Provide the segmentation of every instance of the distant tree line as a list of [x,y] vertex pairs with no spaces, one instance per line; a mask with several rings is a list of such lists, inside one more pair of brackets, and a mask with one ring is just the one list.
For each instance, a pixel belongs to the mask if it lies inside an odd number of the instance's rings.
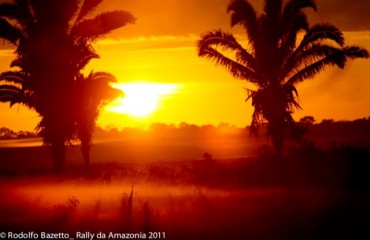
[[5,127],[1,127],[0,130],[0,138],[1,140],[10,139],[14,139],[31,138],[38,137],[38,134],[34,132],[26,131],[14,131],[10,129]]
[[[107,128],[97,127],[96,132],[99,135],[121,135],[148,132],[166,134],[164,133],[173,134],[179,134],[181,133],[190,135],[198,133],[213,134],[211,133],[230,134],[240,134],[242,133],[249,134],[250,125],[242,128],[226,123],[221,123],[217,125],[208,124],[206,125],[199,125],[183,122],[177,125],[162,123],[154,123],[150,125],[148,129],[129,127],[123,128],[121,130],[113,126]],[[301,118],[297,125],[300,128],[302,137],[308,133],[313,136],[326,135],[324,136],[343,135],[361,135],[366,134],[370,135],[370,116],[349,121],[347,120],[335,121],[332,119],[324,119],[318,123],[315,123],[314,117],[310,116],[306,116]],[[15,131],[5,127],[0,127],[0,139],[13,139],[28,138],[41,137],[39,133],[28,131]],[[261,126],[261,137],[268,133],[267,132],[266,126]]]
[[[111,126],[105,129],[100,127],[97,128],[96,133],[99,134],[116,134],[121,135],[148,132],[159,133],[163,134],[167,133],[172,134],[172,133],[181,134],[204,133],[214,133],[237,134],[244,133],[250,136],[250,125],[241,128],[227,123],[221,123],[217,125],[208,124],[206,125],[199,125],[183,122],[177,125],[162,123],[154,123],[149,126],[148,129],[129,127],[121,129]],[[308,134],[313,135],[343,135],[370,134],[370,116],[353,120],[345,120],[335,121],[332,119],[324,119],[319,122],[316,122],[315,118],[311,116],[304,116],[296,124],[296,133],[301,138]],[[268,134],[267,124],[260,126],[260,137],[264,137]],[[287,139],[292,139],[292,135]]]

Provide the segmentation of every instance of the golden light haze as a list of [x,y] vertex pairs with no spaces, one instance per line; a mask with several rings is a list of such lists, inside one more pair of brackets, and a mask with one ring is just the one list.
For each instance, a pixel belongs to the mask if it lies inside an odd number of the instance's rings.
[[138,117],[143,117],[148,115],[152,113],[160,108],[159,101],[163,99],[164,96],[172,94],[176,94],[178,87],[172,84],[155,83],[143,82],[139,81],[135,81],[131,83],[126,83],[112,84],[112,87],[119,89],[123,91],[125,95],[122,97],[118,98],[109,104],[105,109],[119,114],[125,114],[132,115]]
[[[177,124],[184,122],[200,125],[211,124],[217,125],[222,122],[228,123],[242,127],[250,124],[253,109],[250,102],[245,102],[246,94],[243,87],[254,87],[249,83],[234,79],[224,68],[215,66],[213,62],[197,57],[196,42],[202,33],[217,28],[235,33],[243,40],[246,36],[238,29],[229,29],[229,17],[226,13],[226,7],[229,1],[222,0],[214,1],[188,1],[184,2],[172,0],[160,1],[134,1],[116,1],[105,1],[102,10],[119,8],[131,11],[138,19],[135,25],[127,26],[96,42],[95,47],[101,58],[91,61],[85,71],[105,71],[115,75],[119,83],[119,88],[126,92],[126,99],[119,99],[107,106],[101,113],[98,124],[104,127],[113,125],[118,127],[135,126],[145,127],[154,122]],[[313,115],[318,122],[323,119],[350,120],[370,116],[370,60],[355,60],[348,63],[345,69],[329,68],[315,78],[298,85],[302,109],[293,114],[296,120],[306,115]],[[327,12],[328,19],[319,14],[322,1],[317,1],[319,9],[316,17],[312,17],[312,24],[317,20],[329,22],[344,30],[346,45],[357,45],[370,50],[370,26],[364,25],[356,29],[360,16],[352,15],[345,25],[341,19],[335,17],[335,12],[324,8],[322,12]],[[21,106],[14,106],[10,110],[8,104],[0,104],[0,126],[5,126],[15,130],[33,130],[39,121],[37,114]],[[12,58],[12,51],[1,45],[4,49],[0,50],[0,71],[7,71]],[[166,92],[164,86],[174,88]],[[255,1],[257,6],[263,1]],[[155,89],[162,85],[162,90]],[[137,86],[131,89],[127,86]],[[337,4],[333,3],[333,10]],[[138,89],[141,85],[142,93]],[[310,12],[310,17],[315,15]]]

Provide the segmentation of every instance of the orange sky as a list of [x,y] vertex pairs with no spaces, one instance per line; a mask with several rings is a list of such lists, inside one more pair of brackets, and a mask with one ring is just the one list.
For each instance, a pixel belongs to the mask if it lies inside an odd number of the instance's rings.
[[[250,123],[252,111],[251,103],[243,101],[246,96],[242,86],[251,86],[234,78],[224,69],[205,59],[197,57],[196,42],[202,32],[218,28],[240,34],[240,29],[233,30],[229,29],[229,18],[225,11],[228,0],[190,0],[186,1],[172,0],[144,0],[130,1],[106,0],[100,9],[125,9],[131,11],[138,19],[136,24],[122,28],[96,43],[96,49],[102,58],[90,63],[85,70],[104,71],[114,74],[121,83],[140,81],[144,82],[175,84],[179,89],[173,94],[163,95],[159,100],[159,108],[149,116],[137,117],[104,110],[101,114],[98,123],[103,126],[114,125],[118,127],[133,126],[144,126],[153,122],[175,123],[186,122],[201,125],[225,122],[242,127]],[[370,60],[356,60],[348,63],[344,70],[329,69],[315,78],[307,81],[298,86],[302,109],[294,114],[296,120],[305,115],[312,115],[319,121],[325,118],[332,118],[336,120],[348,120],[370,116]],[[350,45],[359,45],[370,50],[370,19],[360,12],[365,8],[369,9],[369,3],[347,5],[347,9],[342,8],[330,9],[330,6],[341,6],[338,2],[348,3],[348,0],[317,1],[319,9],[317,14],[309,11],[311,22],[326,21],[336,25],[345,31],[346,43]],[[22,107],[15,106],[10,111],[7,104],[0,104],[0,127],[4,126],[17,130],[33,130],[39,120],[37,114]],[[0,71],[7,70],[12,57],[12,50],[0,49]],[[254,1],[256,7],[260,7],[263,1]]]

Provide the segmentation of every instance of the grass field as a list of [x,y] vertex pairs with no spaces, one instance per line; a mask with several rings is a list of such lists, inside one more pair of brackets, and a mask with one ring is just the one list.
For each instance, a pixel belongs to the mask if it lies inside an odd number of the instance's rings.
[[[64,232],[77,239],[77,232],[102,233],[123,233],[136,233],[136,239],[149,239],[149,234],[158,239],[365,239],[369,237],[370,197],[367,186],[367,150],[342,147],[329,152],[310,146],[290,148],[284,161],[279,163],[275,162],[265,139],[251,143],[235,137],[206,139],[198,138],[193,141],[164,141],[147,136],[136,141],[124,139],[104,139],[97,141],[92,150],[92,164],[89,169],[83,168],[78,146],[69,147],[67,161],[67,172],[57,177],[51,172],[52,164],[47,149],[35,146],[29,141],[19,143],[0,147],[0,197],[0,232]],[[213,158],[207,160],[202,157],[205,151],[213,154]],[[353,161],[359,163],[354,167],[347,164]],[[115,235],[117,240],[125,235]]]

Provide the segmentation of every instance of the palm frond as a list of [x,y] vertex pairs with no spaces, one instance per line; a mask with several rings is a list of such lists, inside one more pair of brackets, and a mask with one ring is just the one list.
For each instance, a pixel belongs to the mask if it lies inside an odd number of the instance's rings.
[[20,84],[22,85],[27,77],[24,72],[18,71],[8,71],[0,73],[0,81],[3,81],[15,84]]
[[0,91],[2,94],[5,93],[14,93],[18,94],[22,91],[21,88],[18,87],[13,85],[2,84],[1,86],[0,84]]
[[117,80],[112,74],[104,72],[92,72],[91,75],[91,80],[98,81],[102,82],[102,81],[106,84],[115,82],[116,84]]
[[336,52],[332,54],[331,54],[320,60],[313,63],[302,69],[293,75],[287,82],[289,84],[294,85],[307,79],[313,78],[316,75],[322,71],[323,71],[326,66],[338,66],[339,68],[343,68],[346,61],[346,58],[343,52]]
[[124,11],[112,11],[110,12],[105,12],[101,14],[96,16],[95,18],[91,19],[84,20],[78,23],[75,28],[75,34],[80,37],[84,39],[91,39],[93,40],[102,36],[112,31],[113,30],[135,22],[135,18],[130,12]]
[[296,46],[297,36],[300,31],[303,30],[308,31],[309,27],[306,14],[300,13],[295,16],[291,20],[291,21],[286,24],[282,24],[282,34],[279,49],[280,54],[281,62],[285,62],[287,57],[291,55]]
[[83,0],[83,2],[76,20],[76,23],[80,22],[83,18],[84,18],[90,13],[96,9],[97,7],[103,0]]
[[369,53],[366,49],[356,46],[347,46],[343,48],[343,51],[347,59],[365,58],[369,58],[370,57]]
[[202,35],[201,40],[198,41],[198,48],[200,53],[205,48],[215,48],[220,47],[224,50],[236,51],[235,55],[238,62],[244,64],[249,67],[253,69],[256,67],[256,62],[253,55],[251,54],[239,44],[233,35],[219,30],[215,30]]
[[[306,79],[311,78],[323,70],[325,66],[337,66],[343,69],[345,64],[348,59],[365,58],[369,58],[369,52],[365,49],[356,46],[344,47],[343,49],[339,49],[329,46],[323,45],[317,48],[318,49],[312,49],[312,54],[316,50],[316,54],[323,56],[327,56],[320,60],[313,63],[301,70],[294,74],[287,82],[293,85]],[[309,58],[310,53],[308,52],[301,57],[303,58]]]
[[18,67],[18,68],[22,69],[23,72],[27,72],[28,69],[27,65],[24,60],[20,58],[18,58],[14,59],[10,64],[11,69],[12,68],[14,67]]
[[121,90],[114,88],[110,86],[111,83],[115,83],[118,81],[117,80],[112,74],[104,72],[97,72],[92,75],[91,79],[92,95],[93,95],[104,105],[110,101],[120,96],[123,96],[123,92]]
[[256,84],[259,84],[259,80],[254,71],[253,71],[247,67],[242,65],[239,63],[221,54],[221,53],[214,49],[210,47],[206,48],[202,48],[199,52],[198,55],[201,57],[205,57],[215,61],[216,64],[224,67],[236,78],[237,78],[249,81]]
[[244,90],[245,90],[247,94],[247,99],[246,97],[245,101],[248,101],[254,97],[257,92],[258,91],[254,90],[248,88],[244,88]]
[[88,102],[94,102],[96,106],[93,108],[99,108],[99,106],[103,105],[112,100],[118,97],[123,95],[123,92],[118,89],[114,88],[109,85],[112,83],[116,83],[117,80],[112,74],[104,72],[91,72],[87,77],[83,77],[80,73],[80,77],[77,80],[78,85],[79,83],[78,91],[81,95],[83,101]]
[[18,40],[20,39],[22,35],[21,31],[17,28],[13,26],[6,20],[0,17],[0,38],[7,40],[13,44],[16,45]]
[[263,94],[263,90],[261,89],[259,89],[255,91],[250,91],[250,98],[247,98],[248,100],[251,99],[252,101],[252,106],[254,107],[254,111],[252,115],[251,130],[251,134],[254,135],[258,135],[258,133],[259,125],[264,122],[263,109],[261,100],[263,100],[263,97],[260,96]]
[[26,31],[26,29],[27,29],[35,23],[32,12],[31,11],[30,1],[28,0],[14,0],[15,4],[16,2],[16,7],[15,11],[17,12],[16,18],[15,19],[19,22],[22,27],[22,29]]
[[294,54],[291,54],[286,62],[285,62],[280,70],[279,81],[282,81],[300,70],[306,66],[307,66],[314,62],[324,58],[327,56],[334,55],[340,56],[342,53],[342,49],[327,45],[317,44],[312,44],[309,49],[302,52],[298,55]]
[[288,110],[293,111],[293,108],[300,109],[302,109],[298,101],[299,97],[298,92],[295,86],[290,84],[284,84],[282,87],[282,89],[286,98],[285,100],[287,104]]
[[3,3],[1,4],[0,5],[0,17],[5,17],[9,19],[15,20],[19,20],[22,18],[24,18],[25,17],[20,14],[22,14],[20,11],[19,5],[11,3]]
[[283,0],[265,0],[264,3],[263,10],[266,16],[268,21],[273,24],[279,24],[279,19],[282,9]]
[[333,25],[329,24],[316,24],[309,29],[302,40],[298,48],[299,49],[303,49],[313,43],[324,40],[331,40],[337,43],[338,45],[343,46],[344,44],[344,38],[343,34],[338,28]]
[[317,11],[317,7],[314,1],[312,0],[298,0],[300,1],[294,0],[289,0],[285,5],[282,16],[284,23],[289,23],[287,22],[291,21],[292,17],[298,13],[304,8],[311,8],[315,11]]
[[231,11],[231,25],[232,27],[238,24],[242,25],[245,29],[247,33],[247,36],[251,45],[253,45],[252,46],[254,50],[257,43],[258,45],[258,39],[259,35],[258,34],[258,25],[259,25],[256,12],[252,5],[247,1],[245,0],[232,0],[228,6],[227,11],[229,14]]
[[[286,56],[286,60],[283,62],[284,66],[282,67],[283,71],[282,70],[281,76],[286,76],[287,72],[290,72],[291,69],[289,69],[292,64],[296,64],[295,61],[303,56],[308,55],[303,53],[307,50],[312,53],[312,49],[315,53],[315,46],[322,41],[329,40],[336,42],[341,47],[344,43],[344,38],[342,33],[339,29],[332,25],[328,24],[317,24],[309,29],[306,33],[303,39],[300,43],[298,47],[290,54]],[[328,58],[328,60],[331,59],[329,62],[331,62],[340,67],[343,67],[345,60],[338,52]],[[325,49],[321,49],[322,50],[327,51],[331,49],[328,47]],[[335,56],[340,59],[337,60],[331,58]],[[319,70],[322,71],[323,69]]]
[[263,124],[263,118],[262,113],[255,108],[252,115],[252,119],[250,129],[250,136],[256,136],[256,138],[259,134],[259,127],[262,122]]
[[82,70],[90,61],[91,60],[95,58],[99,58],[99,55],[94,53],[92,53],[90,54],[85,56],[81,59],[79,61],[76,65],[75,72],[76,70],[76,73]]
[[8,102],[10,103],[10,107],[17,103],[20,103],[21,101],[22,90],[18,87],[13,85],[9,85],[3,84],[1,85],[0,86],[0,102]]

